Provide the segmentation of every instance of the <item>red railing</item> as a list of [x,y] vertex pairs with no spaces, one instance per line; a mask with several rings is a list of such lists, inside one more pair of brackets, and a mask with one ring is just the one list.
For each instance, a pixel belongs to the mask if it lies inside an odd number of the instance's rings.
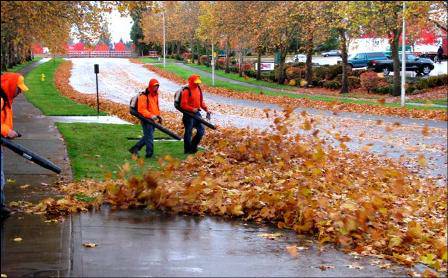
[[123,57],[131,57],[135,54],[131,51],[88,51],[84,50],[84,51],[69,50],[66,56],[72,58],[87,58],[104,57],[111,58],[116,57],[114,58]]

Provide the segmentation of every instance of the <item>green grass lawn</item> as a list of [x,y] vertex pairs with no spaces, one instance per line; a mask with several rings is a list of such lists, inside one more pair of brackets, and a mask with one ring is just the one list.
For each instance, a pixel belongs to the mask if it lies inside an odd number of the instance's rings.
[[[320,95],[314,95],[302,94],[286,92],[278,92],[266,90],[262,90],[264,95],[276,97],[277,96],[286,96],[292,98],[304,98],[313,100],[324,101],[328,102],[335,101],[346,103],[365,104],[379,106],[384,105],[374,101],[348,98],[346,97],[336,97]],[[238,91],[244,93],[253,93],[258,94],[260,93],[260,89],[249,87],[243,85],[235,84],[219,80],[215,80],[215,87],[219,87],[233,90]],[[160,68],[174,73],[184,79],[188,79],[189,76],[194,73],[194,72],[179,66],[171,63],[163,67],[163,65],[157,64],[153,65]],[[435,107],[421,106],[406,105],[405,107],[414,109],[423,110],[439,110],[444,108]],[[208,86],[212,87],[212,81],[211,77],[205,76],[201,76],[201,80]],[[401,105],[398,103],[387,103],[383,106],[394,107],[398,107]]]
[[13,67],[7,69],[7,72],[17,72],[21,70],[34,62],[36,62],[42,59],[42,57],[34,57],[32,61],[27,61]]
[[[139,61],[146,63],[163,63],[163,57],[160,58],[160,60],[157,58],[143,57],[138,59],[141,60]],[[165,59],[168,64],[168,62],[172,63],[177,62],[181,62],[175,59],[167,58]]]
[[448,105],[448,99],[444,98],[446,99],[438,99],[430,100],[416,99],[408,100],[409,102],[422,103],[434,104],[441,105]]
[[[76,103],[76,102],[60,94],[56,88],[54,82],[54,73],[55,71],[62,61],[62,59],[56,59],[55,61],[51,60],[38,66],[26,75],[25,82],[29,88],[29,91],[25,93],[26,99],[42,111],[45,115],[54,116],[78,116],[97,115],[96,110],[86,105]],[[45,74],[45,80],[41,81],[41,74]],[[105,113],[101,113],[102,115],[106,115]]]
[[[154,141],[154,156],[150,159],[145,159],[145,163],[142,168],[138,167],[136,161],[132,160],[128,149],[135,144],[138,140],[129,140],[128,137],[136,138],[143,136],[141,125],[92,124],[80,123],[57,123],[57,126],[65,139],[75,181],[85,178],[91,178],[103,180],[106,173],[112,173],[114,178],[124,163],[129,162],[133,173],[138,175],[150,167],[158,168],[158,158],[168,155],[183,160],[186,156],[183,152],[183,142],[179,141]],[[155,139],[168,137],[157,130],[154,135]],[[144,157],[145,153],[145,146],[140,152],[140,156]]]

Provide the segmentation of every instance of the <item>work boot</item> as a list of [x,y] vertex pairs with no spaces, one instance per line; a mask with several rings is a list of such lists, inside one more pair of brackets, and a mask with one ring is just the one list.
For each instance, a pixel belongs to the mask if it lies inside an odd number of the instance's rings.
[[1,220],[8,218],[11,214],[11,210],[4,206],[1,206]]
[[154,155],[152,154],[147,154],[146,153],[145,158],[150,158]]
[[134,146],[132,147],[128,150],[131,154],[138,156],[138,148],[137,150],[136,146]]

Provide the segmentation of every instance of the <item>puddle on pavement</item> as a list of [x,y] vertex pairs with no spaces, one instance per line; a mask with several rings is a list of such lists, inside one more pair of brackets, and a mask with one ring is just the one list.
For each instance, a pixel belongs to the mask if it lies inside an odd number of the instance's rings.
[[117,117],[113,116],[51,116],[50,119],[56,122],[65,123],[90,123],[111,124],[127,124],[132,125],[132,123],[123,120]]

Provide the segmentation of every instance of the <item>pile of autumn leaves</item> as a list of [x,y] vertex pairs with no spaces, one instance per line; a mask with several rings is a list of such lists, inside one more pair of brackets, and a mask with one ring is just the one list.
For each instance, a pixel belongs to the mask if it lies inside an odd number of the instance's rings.
[[[118,180],[108,178],[103,182],[89,180],[65,185],[60,188],[65,195],[61,200],[45,199],[33,209],[38,212],[58,215],[98,208],[105,203],[120,209],[148,207],[175,213],[237,217],[247,220],[270,222],[281,228],[292,229],[298,233],[314,235],[322,243],[331,242],[361,254],[382,257],[408,265],[423,262],[441,271],[446,271],[447,250],[446,239],[446,188],[420,178],[390,160],[378,159],[371,154],[347,152],[344,144],[351,139],[336,134],[335,139],[340,142],[339,147],[332,147],[319,138],[315,122],[305,112],[300,115],[292,113],[292,108],[286,108],[282,115],[274,116],[266,110],[267,117],[274,117],[273,132],[262,132],[246,129],[221,129],[208,133],[205,145],[208,150],[189,157],[184,161],[178,161],[168,156],[160,160],[161,171],[148,170],[143,177],[132,176],[129,164],[122,165]],[[83,103],[89,103],[90,96],[77,93],[72,89],[65,94],[84,98]],[[114,106],[105,108],[121,112],[116,115],[127,114],[127,107],[123,105]],[[300,133],[290,132],[293,123],[300,123]],[[67,81],[60,81],[56,73],[56,83],[59,89],[67,85]],[[144,165],[140,159],[137,164]]]

